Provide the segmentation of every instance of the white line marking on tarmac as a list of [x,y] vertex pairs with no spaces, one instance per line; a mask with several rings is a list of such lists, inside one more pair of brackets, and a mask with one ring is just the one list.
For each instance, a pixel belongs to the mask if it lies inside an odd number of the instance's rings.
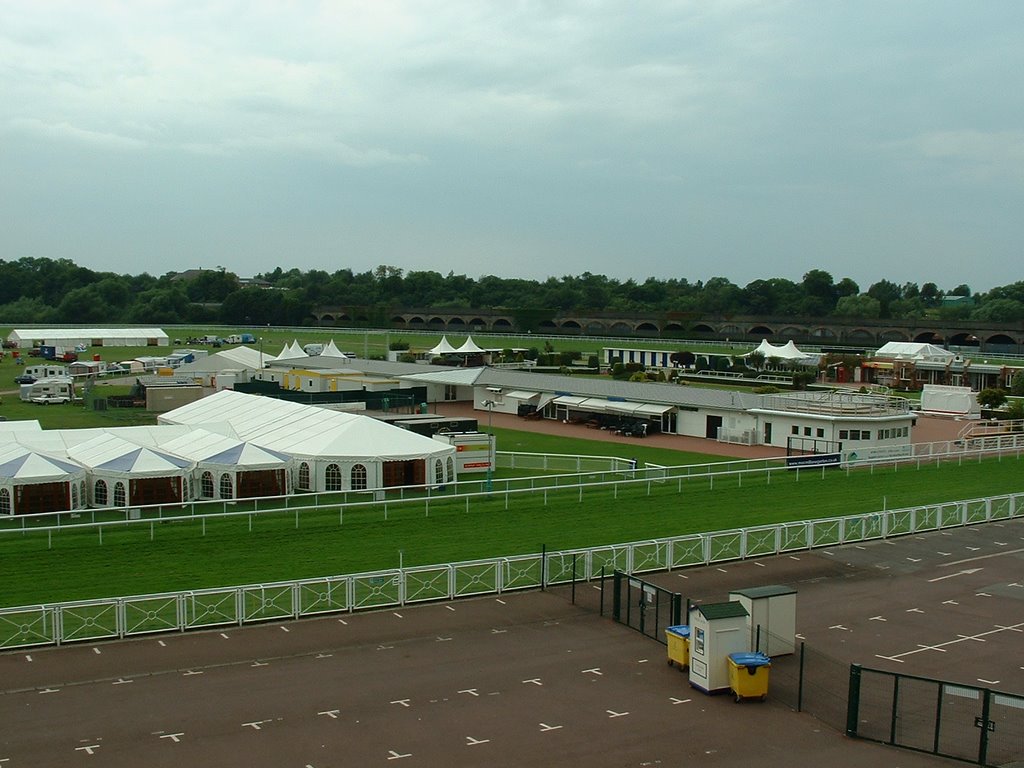
[[979,571],[983,568],[974,568],[972,569],[968,569],[927,580],[930,583],[936,582],[962,575],[970,575]]
[[119,685],[131,683],[135,682],[131,679],[118,678],[118,680],[114,681],[111,685]]
[[230,639],[228,634],[222,632],[220,635],[223,639]]
[[445,642],[450,641],[454,638],[450,637],[445,637],[439,636],[436,638],[436,642]]
[[1020,587],[1024,588],[1024,584],[1016,583],[1018,582],[1012,582],[1014,583],[1010,583],[1006,586],[1013,587]]
[[674,697],[670,697],[670,700],[672,703],[674,705],[691,702],[691,699],[679,699]]
[[333,654],[329,653],[325,653],[319,652],[315,658],[320,659],[329,658],[333,657]]
[[180,732],[178,733],[161,735],[159,738],[164,739],[171,739],[175,743],[180,743],[180,737],[184,735],[184,732]]
[[166,643],[164,641],[160,640],[159,639],[158,644],[162,647],[166,647]]
[[849,629],[844,626],[840,624],[836,624],[838,625],[833,625],[828,628],[831,629],[837,629],[843,631],[850,631]]
[[887,619],[881,616],[875,616],[868,619],[871,621],[880,621],[885,622],[888,620]]
[[947,600],[942,602],[943,605],[959,605],[959,602],[954,600]]
[[488,739],[476,739],[470,736],[466,736],[467,742],[467,746],[479,745],[488,743],[491,741]]
[[953,555],[951,554],[953,553],[949,552],[938,551],[937,554],[941,556],[946,557]]
[[255,730],[261,730],[261,725],[272,722],[272,720],[264,720],[248,722],[242,724],[242,727],[251,727]]
[[922,644],[918,644],[918,647],[923,650],[931,650],[944,653],[947,651],[944,649],[939,647]]
[[380,651],[385,650],[389,650],[394,648],[394,646],[388,645],[382,645],[384,644],[378,646],[376,650]]
[[648,662],[648,659],[644,658],[646,659],[641,659],[636,662],[642,664]]
[[859,550],[864,550],[867,548],[861,545],[855,545],[855,548]]
[[399,704],[407,708],[411,706],[409,702],[412,701],[409,699],[404,699],[400,700],[395,700],[388,703],[393,704]]
[[560,725],[548,725],[544,723],[539,723],[540,727],[540,731],[543,732],[555,730],[560,729],[564,726]]
[[1008,544],[1007,542],[1003,542],[995,541],[997,542],[993,542],[998,546],[1007,546]]
[[504,629],[500,629],[492,628],[491,633],[494,634],[502,634],[507,632],[508,631]]
[[185,676],[200,675],[204,673],[202,670],[192,670],[190,669],[183,673],[183,676]]
[[507,603],[503,600],[498,598],[496,598],[496,602],[497,602],[500,604],[504,605]]
[[981,597],[991,597],[992,595],[988,593],[983,592],[980,592],[976,593],[976,596]]
[[915,607],[916,608],[906,609],[906,612],[920,613],[923,614],[924,612],[923,610]]
[[401,614],[397,612],[393,612],[393,615],[398,618],[400,619],[404,618]]
[[728,573],[728,571],[726,569],[719,567],[715,569],[722,573]]
[[251,665],[251,667],[259,667],[268,666],[268,663],[255,660]]
[[317,713],[318,716],[328,716],[333,719],[338,719],[339,714],[341,710],[335,709],[333,710],[322,711]]
[[100,649],[96,647],[93,647],[92,650],[93,650],[95,654],[100,655],[101,653]]
[[521,684],[533,684],[538,686],[542,686],[543,684],[539,678],[535,678],[533,679],[521,680]]
[[980,551],[981,547],[977,547],[967,546],[965,548],[969,551]]
[[791,556],[788,558],[794,561],[799,561],[802,559],[799,557],[795,556]]
[[[957,634],[957,638],[958,637],[965,640],[972,640],[983,643],[987,641],[983,638],[967,635]],[[1003,627],[1004,630],[1009,628]]]
[[805,638],[803,635],[799,634],[795,634],[794,637],[797,639],[801,640],[805,640]]
[[684,579],[688,579],[688,575],[683,574],[679,573],[681,574],[677,574],[679,578]]
[[755,562],[754,565],[758,567],[766,567],[766,565],[762,563],[758,562]]
[[995,625],[999,628],[1005,630],[1019,632],[1024,632],[1024,629],[1021,629],[1019,625],[1017,626],[1011,626]]
[[[927,647],[928,650],[938,650],[939,648],[963,642],[965,640],[979,640],[983,637],[1005,631],[1014,631],[1024,626],[1024,622],[1013,625],[1007,626],[996,625],[995,629],[990,630],[970,636],[959,635],[956,639],[932,645]],[[927,649],[924,647],[919,647],[913,650],[890,656],[876,654],[876,657],[892,661],[901,661],[901,657],[912,655]]]
[[916,563],[921,562],[921,558],[913,558],[908,556],[906,559],[910,562],[912,563]]
[[479,696],[479,694],[475,688],[471,688],[473,689],[468,689],[458,690],[457,693],[462,694],[469,694],[475,697]]
[[343,619],[340,619],[339,617],[338,622],[340,623],[347,626],[347,622]]
[[445,606],[447,610],[454,612],[456,610],[454,607],[450,606]]
[[962,560],[955,560],[951,562],[945,562],[938,566],[947,568],[951,565],[962,565],[967,562],[978,562],[978,560],[986,560],[991,557],[1001,557],[1005,555],[1017,555],[1024,551],[1024,549],[1009,549],[1001,552],[993,552],[987,555],[979,555],[976,557],[968,557]]
[[978,678],[978,681],[984,684],[989,685],[995,685],[999,683],[1001,681],[997,680],[988,680],[980,678]]
[[827,550],[826,550],[821,553],[823,554],[831,556],[834,556],[835,554],[834,552]]
[[25,658],[27,662],[32,662],[33,660],[31,655],[30,654],[26,654]]
[[284,626],[280,626],[280,629],[285,632],[290,632],[290,630],[289,628]]
[[612,710],[606,710],[610,718],[614,718],[629,715],[629,712],[616,712]]
[[392,760],[406,758],[413,756],[411,753],[401,754],[393,750],[389,750],[389,755],[388,760]]
[[84,746],[75,748],[76,751],[84,751],[90,755],[94,754],[94,750],[98,749],[100,745],[96,744],[94,745]]
[[594,674],[598,676],[602,676],[604,674],[600,670],[600,668],[592,668],[590,669],[581,670],[581,673],[588,674],[586,673]]
[[47,694],[57,692],[59,692],[59,689],[46,688],[37,692],[40,694]]

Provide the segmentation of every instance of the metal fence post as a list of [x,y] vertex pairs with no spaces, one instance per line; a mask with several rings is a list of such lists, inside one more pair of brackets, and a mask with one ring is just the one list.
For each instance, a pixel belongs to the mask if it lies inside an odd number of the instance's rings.
[[850,737],[858,737],[858,729],[860,694],[861,684],[861,666],[857,664],[851,664],[849,678],[847,712],[846,735]]
[[805,666],[805,641],[801,641],[800,650],[798,680],[797,703],[797,711],[802,713],[802,706]]
[[622,573],[616,569],[613,574],[613,588],[614,590],[612,598],[612,617],[616,622],[620,621],[621,613],[621,587]]

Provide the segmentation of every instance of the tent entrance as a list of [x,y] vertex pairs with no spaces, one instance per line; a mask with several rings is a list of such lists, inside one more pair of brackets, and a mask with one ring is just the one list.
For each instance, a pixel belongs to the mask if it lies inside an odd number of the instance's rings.
[[15,486],[13,513],[20,514],[43,513],[70,509],[70,489],[67,482],[52,482],[21,485]]
[[269,470],[247,471],[241,471],[237,473],[237,497],[244,498],[286,495],[285,469],[269,469]]
[[129,484],[129,500],[132,506],[171,503],[178,503],[182,502],[181,485],[181,477],[172,477],[132,479]]
[[421,460],[409,460],[405,461],[387,461],[383,463],[383,487],[391,487],[413,485],[423,485],[426,481],[425,462]]

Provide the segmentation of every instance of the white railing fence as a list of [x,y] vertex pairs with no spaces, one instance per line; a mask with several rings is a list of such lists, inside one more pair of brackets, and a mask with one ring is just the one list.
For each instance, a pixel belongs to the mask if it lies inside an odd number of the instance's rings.
[[423,602],[538,588],[570,582],[575,567],[576,579],[590,581],[616,569],[629,573],[661,571],[893,537],[1024,516],[1024,493],[1019,493],[833,518],[770,525],[573,550],[274,583],[151,595],[145,595],[0,609],[0,649],[64,644],[313,616],[323,614],[395,607]]

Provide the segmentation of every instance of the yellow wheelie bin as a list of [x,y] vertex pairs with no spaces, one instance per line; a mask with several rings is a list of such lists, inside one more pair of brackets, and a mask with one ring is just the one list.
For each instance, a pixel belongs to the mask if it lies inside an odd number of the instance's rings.
[[687,670],[689,666],[690,625],[677,625],[666,628],[668,666],[678,665],[683,670]]
[[769,674],[771,666],[771,660],[767,655],[757,652],[732,653],[728,657],[730,687],[735,697],[735,701],[739,702],[745,699],[758,699],[762,701],[766,700],[768,692]]

